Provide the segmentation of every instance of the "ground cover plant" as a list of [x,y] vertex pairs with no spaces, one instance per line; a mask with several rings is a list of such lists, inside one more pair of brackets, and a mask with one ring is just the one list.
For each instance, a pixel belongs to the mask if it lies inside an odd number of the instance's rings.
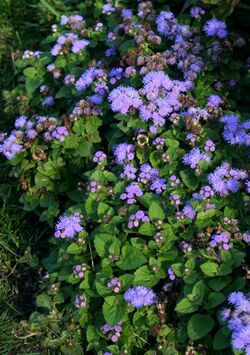
[[[220,7],[213,10],[214,19],[204,5],[176,3],[171,8],[163,2],[104,2],[99,0],[80,3],[78,13],[63,15],[37,50],[27,50],[14,62],[19,73],[17,85],[9,94],[12,100],[16,99],[18,115],[12,131],[1,134],[0,150],[12,167],[12,174],[19,180],[23,191],[21,198],[25,211],[34,211],[40,219],[54,229],[48,242],[46,257],[42,261],[44,271],[41,280],[41,291],[35,300],[38,310],[31,315],[23,331],[37,337],[44,351],[68,354],[209,354],[250,353],[249,334],[249,315],[250,311],[248,262],[249,234],[249,130],[250,126],[247,93],[249,78],[249,63],[246,58],[247,37],[231,29],[232,23],[221,20]],[[226,7],[228,14],[234,9],[231,2]]]

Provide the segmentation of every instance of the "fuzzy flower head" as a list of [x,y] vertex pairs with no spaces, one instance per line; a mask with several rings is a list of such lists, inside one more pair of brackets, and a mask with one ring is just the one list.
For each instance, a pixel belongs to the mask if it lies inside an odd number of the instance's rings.
[[122,144],[117,145],[114,150],[114,155],[116,159],[117,164],[125,164],[134,159],[134,153],[135,149],[134,145],[125,143],[120,143]]
[[156,295],[152,290],[142,286],[134,286],[126,291],[124,295],[124,297],[125,301],[129,303],[136,308],[140,308],[145,306],[149,306],[155,304],[157,304],[156,303],[158,299]]
[[0,153],[1,153],[9,160],[13,159],[16,155],[22,152],[22,145],[18,143],[18,141],[16,137],[13,133],[3,141],[2,145],[0,145]]
[[203,29],[207,36],[216,36],[221,39],[225,38],[227,35],[227,28],[225,23],[219,20],[215,19],[210,19],[212,20],[208,20],[204,26]]
[[113,112],[119,112],[122,114],[126,115],[131,107],[137,109],[142,103],[142,101],[139,95],[138,91],[133,88],[129,87],[120,86],[111,91],[111,92],[108,99],[111,104],[111,108]]
[[62,216],[60,217],[58,222],[55,227],[55,232],[54,236],[57,238],[72,238],[76,236],[77,234],[83,230],[83,227],[81,226],[82,216],[80,213],[77,212],[70,216]]
[[176,19],[173,13],[172,12],[168,12],[162,11],[156,20],[157,28],[158,32],[162,35],[169,36],[173,36],[175,33],[177,29],[178,24]]
[[207,161],[205,162],[210,163],[211,159],[207,154],[201,152],[199,148],[193,148],[192,150],[183,157],[183,162],[185,165],[189,165],[192,169],[196,168],[198,164],[202,161]]

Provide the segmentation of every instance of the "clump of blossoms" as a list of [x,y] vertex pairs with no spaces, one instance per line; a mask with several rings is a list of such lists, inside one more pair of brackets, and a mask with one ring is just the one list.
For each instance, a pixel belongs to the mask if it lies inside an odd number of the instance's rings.
[[131,229],[139,227],[141,223],[149,222],[150,220],[145,211],[140,210],[135,213],[136,214],[130,215],[128,224],[128,228]]
[[61,216],[58,222],[55,227],[55,231],[54,236],[57,238],[72,238],[76,236],[79,232],[83,231],[83,227],[81,226],[81,222],[83,217],[80,213],[76,212],[71,216]]
[[139,308],[156,304],[158,299],[154,291],[142,286],[134,286],[133,288],[129,289],[125,292],[124,297],[125,301],[130,303],[133,307],[138,308]]
[[[177,4],[170,10],[152,1],[125,2],[103,1],[81,3],[81,14],[62,16],[60,23],[52,26],[52,33],[39,53],[26,51],[15,67],[23,72],[17,91],[13,92],[15,103],[19,111],[12,132],[0,134],[0,152],[12,163],[11,176],[18,177],[23,193],[21,199],[27,210],[36,212],[43,221],[52,225],[57,217],[52,247],[43,263],[51,280],[47,293],[45,277],[42,283],[43,293],[37,303],[48,309],[39,316],[31,317],[32,329],[41,326],[48,347],[59,353],[70,348],[74,352],[100,354],[122,353],[126,354],[160,352],[168,354],[178,351],[185,353],[230,352],[229,345],[223,340],[226,333],[225,327],[217,322],[218,311],[232,290],[245,291],[249,274],[247,267],[246,249],[249,243],[249,220],[248,215],[250,186],[248,169],[249,122],[244,109],[248,65],[240,49],[244,41],[225,23],[217,19],[211,19],[209,7],[187,7],[179,17]],[[56,329],[56,344],[53,335],[49,329]],[[244,344],[241,349],[246,350],[249,344]]]
[[228,297],[229,308],[224,308],[221,313],[221,319],[225,322],[232,333],[232,345],[235,350],[243,350],[246,354],[250,354],[250,324],[249,320],[250,314],[250,295],[248,294],[245,295],[243,292],[232,292]]

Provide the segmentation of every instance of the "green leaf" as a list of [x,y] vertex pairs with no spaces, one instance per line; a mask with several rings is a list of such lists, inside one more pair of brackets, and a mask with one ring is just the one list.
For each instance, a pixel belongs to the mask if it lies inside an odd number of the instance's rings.
[[124,42],[119,46],[119,51],[122,55],[136,48],[136,44],[135,44],[134,40],[128,40]]
[[209,333],[212,329],[214,325],[214,321],[210,316],[201,314],[196,314],[191,317],[188,323],[188,335],[191,340],[197,340],[203,337]]
[[206,305],[205,309],[211,309],[216,307],[220,304],[224,302],[226,299],[226,297],[221,293],[215,292],[211,292],[208,296],[208,303]]
[[202,263],[201,268],[202,272],[207,276],[212,277],[218,276],[219,274],[219,267],[216,263],[212,262],[207,262],[203,264]]
[[183,298],[182,300],[178,302],[175,308],[175,311],[180,313],[183,314],[187,314],[195,312],[199,307],[200,305],[192,301],[187,298]]
[[101,257],[105,257],[109,255],[110,254],[109,249],[113,243],[119,242],[119,240],[111,235],[107,234],[96,234],[94,238],[94,244],[97,254]]
[[197,300],[202,300],[204,298],[205,292],[205,285],[203,281],[201,280],[197,282],[194,286],[192,290],[192,294],[194,295],[196,301]]
[[227,284],[231,282],[231,278],[229,277],[220,277],[213,279],[208,282],[208,286],[213,289],[213,290],[218,292],[222,290]]
[[231,342],[230,331],[227,327],[222,327],[224,328],[219,329],[215,335],[213,341],[213,349],[217,350],[221,350],[231,346]]
[[138,232],[143,235],[149,236],[153,236],[155,232],[155,228],[154,227],[151,223],[147,222],[143,223],[140,227]]
[[194,190],[198,187],[199,183],[198,179],[197,178],[191,170],[185,169],[180,172],[180,175],[183,182],[189,189]]
[[27,67],[23,72],[25,76],[30,78],[33,79],[37,76],[37,70],[35,68],[31,67]]
[[36,299],[36,303],[37,307],[39,307],[46,308],[50,310],[51,308],[51,300],[49,296],[47,294],[43,293],[43,294],[38,295]]
[[93,146],[92,143],[91,143],[86,140],[83,140],[79,142],[78,150],[77,153],[79,156],[86,157],[90,156],[92,149]]
[[67,253],[70,254],[74,255],[81,254],[82,250],[82,246],[75,244],[77,243],[72,243],[72,245],[71,243],[67,249]]
[[209,220],[215,215],[217,211],[214,209],[210,209],[206,211],[202,211],[198,213],[196,218],[199,222],[200,219],[200,221]]
[[134,285],[139,285],[147,287],[152,287],[157,284],[159,280],[157,276],[152,272],[148,266],[142,266],[135,272]]
[[120,259],[116,264],[120,269],[125,270],[130,270],[139,268],[139,267],[147,262],[147,259],[140,250],[136,249],[133,247],[129,245],[125,245],[122,249],[122,255]]
[[124,302],[122,296],[109,296],[105,298],[105,301],[103,305],[103,315],[105,319],[105,320],[110,326],[114,326],[115,325],[120,321],[122,320],[126,313],[127,307],[127,303]]
[[165,216],[164,212],[160,205],[161,204],[155,203],[157,202],[152,202],[149,207],[149,209],[148,213],[151,220],[157,219],[160,220],[164,220]]

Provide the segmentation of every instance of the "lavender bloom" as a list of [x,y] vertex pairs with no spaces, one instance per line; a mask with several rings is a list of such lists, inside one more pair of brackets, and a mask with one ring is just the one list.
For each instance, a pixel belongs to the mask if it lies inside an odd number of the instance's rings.
[[173,279],[174,281],[176,277],[172,268],[170,266],[167,271],[168,273],[169,279],[173,281]]
[[64,142],[65,138],[66,137],[70,134],[69,133],[66,127],[62,126],[61,127],[57,127],[52,133],[51,135],[52,137],[57,139],[61,142]]
[[234,115],[226,115],[221,118],[221,122],[225,123],[224,131],[223,133],[223,137],[226,141],[232,145],[239,144],[244,144],[248,146],[250,145],[250,133],[248,132],[250,128],[250,121],[242,122],[243,123],[240,122],[238,117]]
[[195,218],[196,214],[195,209],[189,204],[188,204],[183,208],[182,212],[185,217],[193,220]]
[[0,145],[0,153],[1,153],[9,160],[13,159],[16,155],[22,152],[22,145],[17,142],[17,139],[15,135],[13,134],[12,133],[9,137],[4,140],[2,145]]
[[211,95],[208,99],[207,105],[213,108],[217,108],[222,104],[225,102],[218,96],[216,95]]
[[54,96],[48,96],[44,98],[42,102],[42,105],[47,106],[53,106],[55,102],[54,98],[52,97]]
[[230,249],[230,243],[229,245],[230,238],[230,234],[227,232],[223,232],[219,234],[215,234],[211,236],[211,241],[209,242],[209,246],[213,248],[218,247],[226,251]]
[[214,190],[222,196],[226,196],[231,192],[236,192],[239,190],[240,186],[239,180],[243,180],[247,178],[247,174],[245,170],[237,169],[231,169],[230,164],[225,162],[220,166],[216,168],[216,170],[208,175],[208,180],[209,182],[212,186]]
[[119,112],[125,115],[128,113],[130,107],[137,108],[142,104],[142,101],[140,97],[138,92],[134,89],[130,87],[129,87],[120,86],[111,91],[111,92],[108,99],[111,104],[111,110],[115,112]]
[[125,301],[130,303],[130,304],[136,308],[140,308],[145,306],[149,306],[157,303],[158,299],[157,295],[152,290],[142,286],[134,286],[126,291],[124,295],[124,297]]
[[165,141],[163,138],[159,137],[158,137],[154,139],[152,143],[156,148],[158,150],[162,149],[164,147]]
[[73,268],[73,272],[76,277],[82,279],[84,277],[84,273],[87,269],[87,265],[83,263],[84,264],[75,265]]
[[248,179],[245,183],[247,192],[250,193],[250,182]]
[[164,178],[157,178],[151,183],[150,188],[150,190],[155,191],[156,194],[160,194],[164,191],[166,190],[166,179]]
[[205,10],[198,6],[194,6],[196,7],[192,7],[190,11],[190,16],[196,19],[198,19],[203,15],[205,14]]
[[15,127],[18,128],[22,128],[26,125],[27,119],[27,117],[22,115],[23,116],[19,116],[15,121]]
[[214,142],[211,140],[207,140],[205,143],[204,150],[210,152],[208,151],[213,152],[214,152],[216,148]]
[[75,296],[75,298],[74,303],[76,308],[84,308],[86,305],[86,297],[83,295],[79,295]]
[[120,143],[122,144],[117,145],[114,150],[114,156],[115,154],[117,164],[125,164],[134,159],[134,153],[135,149],[134,145],[125,143]]
[[109,48],[111,49],[107,49],[105,53],[105,56],[108,57],[116,55],[116,49],[114,48]]
[[141,189],[138,184],[139,183],[133,182],[127,187],[126,188],[126,193],[122,193],[120,196],[121,201],[122,200],[126,200],[127,204],[134,204],[136,201],[136,197],[140,197],[144,194],[143,193]]
[[26,132],[26,134],[27,138],[31,139],[35,139],[37,137],[38,133],[35,129],[28,129]]
[[193,148],[192,150],[183,157],[183,162],[185,165],[189,165],[192,169],[196,168],[199,163],[200,162],[204,160],[205,161],[208,163],[211,162],[211,158],[206,154],[201,152],[199,148]]
[[225,23],[219,20],[215,19],[210,19],[212,20],[208,20],[204,26],[203,29],[207,36],[216,36],[221,39],[225,38],[227,35],[227,28]]
[[170,181],[170,185],[171,187],[175,187],[179,185],[180,183],[180,179],[175,176],[176,175],[171,175],[169,179]]
[[133,165],[125,165],[123,172],[123,173],[120,174],[120,177],[123,178],[127,178],[129,180],[134,180],[136,178],[136,174],[137,170]]
[[106,3],[108,4],[103,5],[102,12],[104,14],[108,15],[108,16],[112,14],[114,11],[115,13],[115,9],[110,3]]
[[168,12],[162,11],[156,20],[157,28],[158,32],[162,35],[169,36],[171,39],[175,33],[176,35],[176,32],[178,24],[176,19],[173,13],[172,12]]
[[70,216],[61,216],[55,227],[55,231],[54,236],[57,238],[71,238],[75,237],[77,233],[81,232],[83,229],[82,225],[81,227],[82,215],[77,212]]
[[150,221],[149,216],[148,218],[147,213],[141,210],[138,210],[137,212],[129,217],[128,228],[131,229],[135,227],[139,227],[140,223],[141,222],[145,223]]
[[97,181],[93,180],[92,180],[87,187],[87,191],[92,192],[90,193],[95,193],[101,190],[101,186],[102,187]]
[[86,70],[76,82],[75,86],[77,91],[85,91],[86,88],[92,84],[96,76],[96,72],[94,67],[90,67],[90,68]]
[[73,41],[71,50],[72,50],[73,53],[78,53],[82,50],[86,48],[89,44],[89,41],[84,39],[80,40],[77,40]]
[[[102,326],[101,327],[102,332],[105,334],[109,333],[109,339],[114,343],[116,343],[119,339],[121,335],[122,329],[121,325],[122,325],[123,322],[121,320],[117,325],[113,326],[108,325],[110,324],[105,324]],[[106,354],[109,355],[109,354],[112,355],[111,353],[104,353],[104,355]]]
[[210,198],[214,196],[214,192],[210,186],[203,186],[200,191],[199,193],[202,197],[206,199]]
[[121,17],[124,19],[128,19],[132,17],[133,14],[131,9],[123,9],[121,13]]
[[152,167],[150,164],[146,163],[140,166],[140,172],[139,176],[138,181],[144,184],[145,184],[152,181],[157,178],[158,178],[159,174],[158,170]]
[[178,194],[174,194],[170,196],[170,199],[171,203],[177,206],[181,203],[180,200],[180,198]]
[[232,345],[235,350],[242,350],[249,354],[250,346],[250,325],[249,321],[250,311],[250,294],[245,295],[241,292],[232,292],[228,298],[228,303],[232,306],[229,308],[223,309],[221,313],[221,317],[223,321],[227,323],[228,328],[232,331]]
[[107,157],[105,153],[101,151],[97,151],[94,155],[93,160],[93,162],[97,163],[101,163],[101,162],[105,161],[105,160]]
[[250,232],[245,232],[244,234],[243,232],[242,239],[242,240],[246,242],[246,243],[250,243]]
[[107,287],[112,289],[113,292],[117,294],[118,293],[120,292],[122,285],[119,279],[117,278],[112,278],[112,279],[108,281],[107,286]]

